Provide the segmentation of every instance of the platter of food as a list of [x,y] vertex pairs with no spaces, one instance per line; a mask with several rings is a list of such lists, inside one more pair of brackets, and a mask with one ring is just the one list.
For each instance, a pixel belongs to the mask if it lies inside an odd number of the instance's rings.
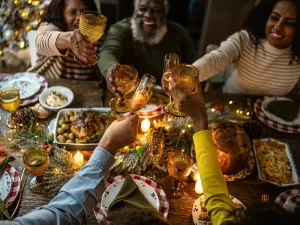
[[264,180],[262,181],[268,182],[281,187],[291,186],[299,184],[299,176],[288,144],[281,142],[271,138],[266,138],[264,139],[253,140],[253,145],[257,166],[259,179]]
[[262,110],[265,114],[268,117],[272,120],[278,123],[289,126],[296,126],[300,125],[300,104],[288,98],[282,97],[268,97],[263,100],[262,105]]
[[60,147],[64,147],[69,150],[94,150],[105,131],[110,124],[119,117],[112,112],[110,108],[67,108],[59,111],[56,118],[54,128],[54,140],[58,145]]

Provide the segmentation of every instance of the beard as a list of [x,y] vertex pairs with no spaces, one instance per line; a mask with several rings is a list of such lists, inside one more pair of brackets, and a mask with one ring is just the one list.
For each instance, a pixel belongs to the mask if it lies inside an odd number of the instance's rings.
[[145,33],[143,29],[143,20],[139,18],[134,18],[134,16],[131,20],[131,29],[133,34],[133,38],[137,41],[139,41],[143,43],[146,43],[150,45],[154,45],[160,43],[163,38],[167,32],[167,30],[166,21],[164,20],[156,23],[157,27],[154,32],[149,33]]

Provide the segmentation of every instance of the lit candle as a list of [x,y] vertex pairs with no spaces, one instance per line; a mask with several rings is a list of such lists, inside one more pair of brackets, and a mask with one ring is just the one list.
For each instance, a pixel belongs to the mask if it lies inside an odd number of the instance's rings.
[[198,181],[200,180],[200,175],[197,169],[194,173],[193,171],[192,177],[193,181],[197,182]]
[[150,122],[148,118],[146,119],[144,119],[141,123],[141,128],[142,132],[147,133],[149,131],[150,127]]
[[78,151],[77,152],[74,156],[75,163],[79,165],[82,165],[84,161],[84,157],[83,154]]
[[198,180],[196,183],[195,188],[195,192],[198,194],[203,194],[203,189],[201,180]]

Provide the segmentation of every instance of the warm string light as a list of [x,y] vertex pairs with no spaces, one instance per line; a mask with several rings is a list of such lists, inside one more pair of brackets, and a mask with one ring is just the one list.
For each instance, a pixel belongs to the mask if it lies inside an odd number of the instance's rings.
[[74,156],[74,160],[77,165],[82,166],[84,162],[84,158],[83,154],[78,151],[77,152]]
[[145,119],[141,122],[141,131],[145,133],[147,133],[150,129],[150,124],[151,126],[149,119],[147,118]]

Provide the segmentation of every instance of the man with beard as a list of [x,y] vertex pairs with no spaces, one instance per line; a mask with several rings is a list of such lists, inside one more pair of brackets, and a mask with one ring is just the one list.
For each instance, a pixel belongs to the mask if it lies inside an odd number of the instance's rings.
[[[114,67],[119,64],[127,64],[136,68],[140,77],[144,74],[148,73],[156,77],[158,85],[160,83],[163,71],[164,57],[167,53],[174,53],[178,54],[181,63],[193,63],[196,58],[196,52],[192,42],[188,33],[182,26],[171,21],[167,21],[168,5],[168,0],[134,0],[134,12],[132,18],[127,18],[111,26],[107,34],[106,39],[101,48],[100,57],[98,64],[102,74],[106,80],[108,88],[115,95],[115,88],[111,82],[111,72]],[[107,92],[105,104],[107,105],[108,100],[112,97],[111,93]]]

